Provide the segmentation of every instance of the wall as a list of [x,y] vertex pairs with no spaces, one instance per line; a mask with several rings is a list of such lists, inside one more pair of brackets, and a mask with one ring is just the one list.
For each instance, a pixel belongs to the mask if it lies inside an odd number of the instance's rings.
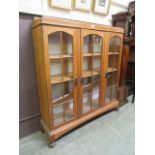
[[[30,13],[33,14],[41,15],[58,17],[77,20],[84,21],[86,21],[86,18],[88,22],[98,23],[100,24],[111,25],[111,15],[121,11],[123,11],[127,10],[128,3],[132,0],[112,0],[108,16],[99,15],[91,13],[81,12],[83,11],[78,11],[74,10],[70,11],[59,9],[54,8],[50,7],[48,0],[20,0],[20,12]],[[88,17],[89,15],[89,19]]]
[[86,20],[90,22],[108,25],[112,24],[111,23],[111,14],[115,14],[116,12],[125,11],[127,8],[128,2],[129,0],[124,2],[124,1],[116,0],[111,3],[110,11],[108,16],[101,16],[90,13],[87,13],[79,11],[67,11],[59,9],[52,8],[48,6],[47,0],[20,0],[20,12],[23,12],[27,14],[20,13],[19,20],[19,62],[20,66],[19,67],[19,86],[20,84],[19,93],[20,97],[19,98],[19,107],[20,123],[19,128],[20,126],[20,135],[18,136],[22,137],[40,129],[40,122],[39,124],[40,116],[40,111],[38,97],[36,80],[34,60],[34,54],[32,40],[31,24],[34,16],[39,15],[45,15],[58,17],[77,20],[83,21],[87,21]]
[[40,122],[39,124],[40,116],[40,110],[38,100],[37,86],[36,79],[35,68],[34,59],[34,55],[32,37],[31,26],[33,18],[33,16],[31,15],[26,15],[20,14],[19,19],[19,116],[20,122],[19,127],[20,131],[19,136],[22,137],[35,131],[39,129],[40,129]]

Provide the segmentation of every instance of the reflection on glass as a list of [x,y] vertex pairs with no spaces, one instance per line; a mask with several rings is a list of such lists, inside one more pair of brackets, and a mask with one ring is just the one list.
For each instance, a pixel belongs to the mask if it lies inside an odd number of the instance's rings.
[[92,94],[92,109],[97,109],[99,106],[99,91],[96,91],[96,92]]
[[94,74],[99,74],[101,69],[101,57],[94,57],[93,62],[93,68]]
[[59,125],[63,123],[63,106],[62,105],[60,106],[54,107],[53,110],[54,122],[54,126],[55,126]]
[[108,103],[112,101],[113,100],[117,99],[117,86],[118,88],[117,83],[118,83],[117,78],[118,73],[117,73],[119,61],[119,55],[121,43],[121,39],[119,37],[115,36],[113,37],[112,37],[109,43],[109,49],[108,66],[108,71],[107,82],[106,95],[105,102]]
[[102,38],[100,36],[93,34],[89,35],[84,38],[84,50],[83,48],[84,53],[101,53],[102,47]]
[[90,112],[90,111],[99,107],[99,102],[100,86],[100,76],[98,75],[96,76],[95,76],[84,78],[82,79],[83,83],[83,113],[85,113]]
[[61,31],[53,33],[48,36],[49,57],[50,59],[49,64],[50,62],[50,68],[51,80],[53,84],[65,81],[72,80],[74,75],[73,74],[73,59],[74,61],[73,52],[73,37],[70,35],[64,32],[59,32]]
[[91,105],[92,99],[91,94],[88,93],[90,92],[85,92],[83,95],[83,113],[86,113],[90,111],[91,109]]
[[114,52],[112,53],[116,52],[120,52],[121,40],[119,37],[115,36],[111,38],[109,45],[109,52]]
[[54,104],[63,102],[69,100],[73,98],[74,82],[75,81],[66,81],[66,82],[55,84],[52,85],[52,96],[53,102]]
[[71,35],[61,31],[50,34],[48,37],[49,60],[50,65],[51,83],[51,96],[53,109],[54,127],[62,124],[68,121],[73,120],[74,116],[74,88],[75,83],[74,78],[74,69],[73,71],[74,65],[74,61],[73,42],[73,38]]
[[68,121],[73,120],[74,116],[73,115],[73,100],[71,100],[67,102],[62,103],[64,104],[59,105],[55,105],[53,108],[54,124],[54,126],[57,126],[62,124]]
[[116,52],[120,52],[121,40],[119,37],[116,37],[116,42],[115,40],[116,44]]
[[73,55],[73,40],[72,36],[64,32],[62,32],[58,31],[60,32],[56,32],[49,35],[48,39],[49,55],[54,56],[54,55],[61,56],[69,55]]

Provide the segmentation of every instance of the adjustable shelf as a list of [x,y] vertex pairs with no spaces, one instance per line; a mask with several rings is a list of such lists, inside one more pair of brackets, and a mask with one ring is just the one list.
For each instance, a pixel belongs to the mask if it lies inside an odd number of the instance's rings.
[[119,52],[110,52],[107,54],[112,55],[119,55]]
[[64,75],[66,76],[61,77],[63,76],[52,76],[51,79],[51,84],[55,84],[67,81],[74,80],[73,76],[71,75]]
[[57,99],[52,101],[53,105],[53,107],[60,106],[58,105],[63,105],[64,103],[65,102],[73,100],[73,92],[66,94],[61,97],[60,97]]
[[118,70],[116,68],[108,67],[107,73],[108,72],[114,72]]
[[88,70],[90,71],[84,71],[82,75],[83,79],[85,77],[95,76],[96,75],[100,75],[100,71],[94,71]]
[[49,58],[50,60],[55,59],[68,58],[73,58],[73,56],[68,54],[64,54],[62,55],[50,55]]

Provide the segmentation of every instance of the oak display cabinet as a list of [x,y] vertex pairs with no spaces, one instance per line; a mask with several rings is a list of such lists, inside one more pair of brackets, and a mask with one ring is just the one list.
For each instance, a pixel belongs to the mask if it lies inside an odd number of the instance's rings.
[[34,47],[35,49],[35,57],[37,78],[41,112],[41,124],[44,131],[48,133],[50,145],[51,147],[54,141],[69,131],[81,124],[105,112],[119,107],[119,103],[117,99],[117,90],[120,73],[120,65],[122,50],[123,34],[124,32],[122,28],[106,26],[83,22],[55,18],[43,17],[34,18],[32,26]]

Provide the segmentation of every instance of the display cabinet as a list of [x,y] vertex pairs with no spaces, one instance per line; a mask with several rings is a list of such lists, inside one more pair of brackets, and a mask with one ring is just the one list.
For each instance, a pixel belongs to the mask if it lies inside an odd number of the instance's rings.
[[57,139],[69,131],[81,124],[105,112],[119,107],[119,103],[117,99],[117,90],[120,73],[120,65],[122,49],[123,33],[123,29],[119,28],[75,21],[68,21],[63,19],[44,17],[35,18],[32,25],[33,37],[35,52],[36,71],[37,75],[38,89],[40,101],[41,117],[41,124],[44,131],[48,133],[50,143],[49,147],[53,145],[53,141]]

